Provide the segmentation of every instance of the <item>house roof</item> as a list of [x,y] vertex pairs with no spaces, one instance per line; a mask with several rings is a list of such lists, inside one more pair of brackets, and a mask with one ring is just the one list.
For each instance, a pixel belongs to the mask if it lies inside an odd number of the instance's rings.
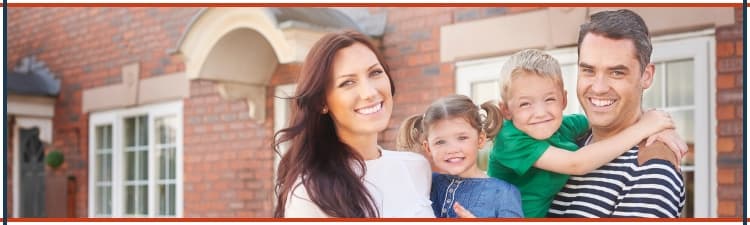
[[14,94],[40,96],[58,96],[60,89],[60,81],[45,67],[43,62],[37,61],[33,56],[22,59],[21,63],[15,70],[8,73],[5,87],[9,94]]

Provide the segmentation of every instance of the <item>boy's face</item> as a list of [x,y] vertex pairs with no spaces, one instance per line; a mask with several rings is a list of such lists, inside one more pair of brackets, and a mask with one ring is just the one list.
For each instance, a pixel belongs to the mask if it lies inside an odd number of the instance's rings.
[[513,84],[510,89],[510,99],[504,101],[503,110],[505,114],[510,116],[514,126],[535,139],[542,140],[548,138],[559,129],[562,121],[562,114],[565,107],[566,107],[565,90],[552,79],[542,77],[536,74],[522,74],[513,80]]
[[463,118],[456,117],[437,121],[428,127],[428,135],[427,139],[423,144],[424,149],[430,154],[436,167],[448,174],[463,177],[477,177],[481,172],[476,165],[476,161],[478,150],[485,144],[486,138],[478,130],[474,128]]

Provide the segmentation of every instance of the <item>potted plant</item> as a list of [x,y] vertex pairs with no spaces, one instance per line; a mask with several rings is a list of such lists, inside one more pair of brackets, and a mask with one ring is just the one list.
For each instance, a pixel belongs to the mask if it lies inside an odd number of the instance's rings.
[[62,152],[56,149],[51,151],[45,156],[45,163],[52,168],[55,169],[62,165],[64,161],[64,157]]

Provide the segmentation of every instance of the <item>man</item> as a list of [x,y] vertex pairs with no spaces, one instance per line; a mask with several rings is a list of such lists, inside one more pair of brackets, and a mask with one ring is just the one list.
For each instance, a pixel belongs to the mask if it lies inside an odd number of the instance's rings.
[[[577,95],[590,123],[591,131],[580,144],[585,145],[613,136],[636,122],[642,114],[641,101],[644,90],[651,85],[654,74],[654,65],[649,62],[652,49],[648,28],[640,16],[629,10],[599,12],[592,15],[589,22],[581,26],[578,39],[579,69],[577,88]],[[685,188],[675,155],[663,145],[658,143],[640,151],[643,145],[638,145],[609,163],[590,173],[582,176],[571,176],[566,185],[557,195],[549,211],[548,217],[679,217],[685,201]]]

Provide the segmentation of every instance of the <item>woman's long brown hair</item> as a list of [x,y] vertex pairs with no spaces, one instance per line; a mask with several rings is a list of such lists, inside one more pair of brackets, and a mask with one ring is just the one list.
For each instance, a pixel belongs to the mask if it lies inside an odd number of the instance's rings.
[[[292,144],[280,161],[276,185],[277,205],[273,216],[277,218],[284,217],[286,204],[289,196],[295,188],[305,188],[310,198],[323,212],[332,217],[380,217],[373,199],[362,182],[366,169],[363,157],[339,139],[335,131],[334,123],[330,115],[321,113],[324,106],[326,89],[332,78],[332,67],[335,54],[340,50],[356,43],[363,44],[373,51],[388,75],[390,70],[384,63],[382,56],[365,35],[352,31],[344,31],[325,35],[311,48],[302,67],[292,106],[292,116],[288,127],[277,132],[274,136],[273,148],[279,154],[279,145],[288,141]],[[393,83],[389,76],[391,84],[391,93],[395,93]],[[301,183],[296,183],[299,178]]]

